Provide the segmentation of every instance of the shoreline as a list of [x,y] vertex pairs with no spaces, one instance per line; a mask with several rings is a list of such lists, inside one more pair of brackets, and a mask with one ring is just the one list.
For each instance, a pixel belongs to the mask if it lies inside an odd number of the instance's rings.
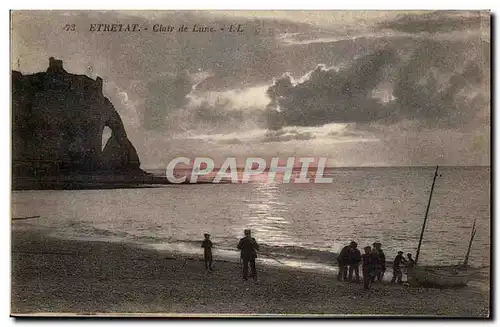
[[207,271],[199,259],[177,253],[140,248],[130,244],[99,241],[83,241],[53,238],[40,233],[24,230],[12,230],[11,249],[11,314],[15,316],[37,314],[56,316],[60,314],[71,315],[115,315],[139,314],[157,316],[179,316],[194,315],[198,317],[207,317],[219,314],[226,315],[262,315],[299,314],[328,316],[363,315],[387,315],[462,317],[472,317],[485,318],[489,316],[489,291],[473,286],[457,289],[412,288],[400,285],[376,284],[369,290],[363,290],[362,284],[338,282],[335,275],[324,272],[258,264],[258,280],[242,281],[240,263],[219,260],[214,262],[214,272]]

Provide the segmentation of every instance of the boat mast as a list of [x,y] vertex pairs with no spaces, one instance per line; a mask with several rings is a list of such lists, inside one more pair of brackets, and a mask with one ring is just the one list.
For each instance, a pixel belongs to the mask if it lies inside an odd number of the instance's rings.
[[466,266],[468,263],[468,261],[470,253],[473,240],[476,233],[476,227],[475,229],[476,223],[476,219],[474,219],[474,221],[472,229],[471,236],[468,248],[463,265]]
[[417,264],[419,256],[421,246],[425,229],[426,223],[428,216],[430,206],[434,188],[436,179],[437,178],[439,166],[436,166],[436,168],[430,193],[428,203],[425,214],[424,221],[422,227],[419,241],[415,259],[415,264]]

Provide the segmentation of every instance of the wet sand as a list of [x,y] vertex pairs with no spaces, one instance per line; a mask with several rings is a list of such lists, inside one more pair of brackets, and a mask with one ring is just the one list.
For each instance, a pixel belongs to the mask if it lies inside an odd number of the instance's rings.
[[487,288],[474,286],[456,289],[413,288],[401,285],[376,284],[369,290],[363,290],[362,284],[339,282],[332,275],[283,267],[269,267],[258,264],[259,280],[241,280],[241,266],[235,262],[214,261],[214,272],[205,271],[201,257],[191,257],[139,248],[125,244],[54,239],[38,233],[13,230],[12,235],[11,314],[15,316],[34,314],[54,315],[59,314],[121,314],[148,313],[153,316],[194,314],[204,316],[215,314],[248,315],[310,314],[331,316],[354,315],[381,315],[476,317],[486,318],[489,314],[489,296]]

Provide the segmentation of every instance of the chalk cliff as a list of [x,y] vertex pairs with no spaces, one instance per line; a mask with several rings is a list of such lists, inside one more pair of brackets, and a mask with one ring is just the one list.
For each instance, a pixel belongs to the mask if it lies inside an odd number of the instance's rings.
[[[84,175],[143,174],[136,150],[128,138],[122,120],[112,104],[102,93],[103,80],[99,77],[95,80],[84,75],[77,75],[69,73],[64,70],[62,61],[50,57],[48,71],[24,76],[20,72],[12,71],[12,151],[13,177],[31,177],[86,174]],[[111,129],[112,135],[103,149],[102,138],[103,130],[106,125]]]

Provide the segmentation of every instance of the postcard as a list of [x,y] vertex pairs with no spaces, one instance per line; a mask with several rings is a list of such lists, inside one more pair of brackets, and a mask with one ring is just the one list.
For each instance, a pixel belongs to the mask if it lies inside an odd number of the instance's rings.
[[308,11],[36,10],[13,10],[11,16],[11,276],[11,316],[238,317],[444,317],[491,318],[491,190],[490,11]]

